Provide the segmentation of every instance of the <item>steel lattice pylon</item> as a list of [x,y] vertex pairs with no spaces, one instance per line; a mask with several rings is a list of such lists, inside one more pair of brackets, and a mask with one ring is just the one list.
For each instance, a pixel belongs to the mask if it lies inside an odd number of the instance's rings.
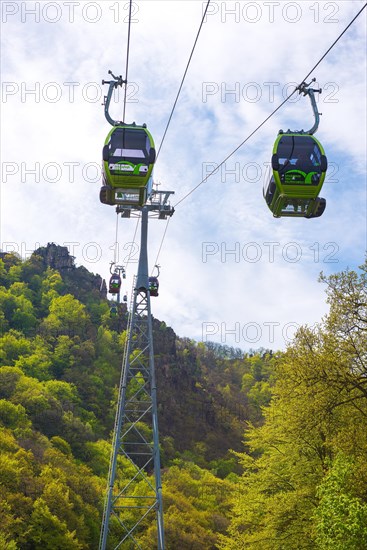
[[[141,208],[141,243],[138,272],[133,285],[134,289],[127,330],[114,432],[106,498],[101,530],[99,550],[121,549],[142,549],[136,537],[138,528],[149,515],[156,513],[158,550],[164,550],[164,539],[162,493],[160,471],[160,458],[155,373],[147,255],[147,230],[149,213],[163,220],[174,213],[167,203],[167,198],[170,192],[157,192],[155,201]],[[130,217],[135,209],[118,207],[123,217]],[[114,522],[113,531],[113,542],[109,539],[112,517]],[[116,482],[117,474],[120,470],[122,479]],[[124,461],[118,458],[124,457]]]

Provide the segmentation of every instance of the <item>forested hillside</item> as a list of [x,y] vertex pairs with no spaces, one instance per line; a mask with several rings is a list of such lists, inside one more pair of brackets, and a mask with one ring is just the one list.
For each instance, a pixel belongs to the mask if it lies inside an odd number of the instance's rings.
[[[285,354],[262,350],[251,353],[210,343],[205,344],[178,337],[164,322],[154,319],[154,347],[158,392],[166,545],[167,550],[226,549],[361,549],[367,547],[367,409],[366,264],[360,273],[346,272],[325,279],[331,314],[315,329],[302,328]],[[0,550],[31,549],[97,549],[109,463],[112,432],[127,320],[126,304],[121,304],[118,318],[111,318],[103,280],[76,265],[66,248],[50,244],[23,261],[13,254],[0,255]],[[156,548],[155,523],[141,524],[139,543],[148,550]]]

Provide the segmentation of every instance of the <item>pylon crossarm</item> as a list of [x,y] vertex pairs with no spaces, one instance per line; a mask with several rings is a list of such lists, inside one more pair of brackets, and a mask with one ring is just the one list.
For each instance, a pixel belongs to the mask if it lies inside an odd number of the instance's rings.
[[[127,499],[131,499],[140,500],[138,499],[150,500],[154,499],[154,496],[148,496],[150,495],[144,496],[139,496],[133,495],[129,496],[127,495],[122,498]],[[136,507],[140,508],[144,508],[145,507],[141,505],[137,506],[132,505],[131,507],[133,508]],[[117,506],[114,508],[118,509],[119,507]]]
[[[125,411],[126,416],[131,415],[128,420],[132,423],[136,422],[136,415],[146,412],[148,412],[152,409],[149,406],[149,402],[143,400],[139,400],[130,400],[126,402],[126,406]],[[142,396],[146,396],[141,389],[140,393]]]

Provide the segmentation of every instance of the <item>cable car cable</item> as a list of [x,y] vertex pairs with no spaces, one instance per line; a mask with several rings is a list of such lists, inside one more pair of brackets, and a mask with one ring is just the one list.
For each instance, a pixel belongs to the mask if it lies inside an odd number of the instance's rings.
[[116,223],[115,238],[115,242],[114,259],[114,264],[116,264],[117,257],[118,241],[118,233],[119,217],[117,213],[116,218]]
[[244,140],[214,169],[198,184],[191,190],[181,199],[174,205],[174,209],[189,196],[198,188],[209,179],[210,176],[215,172],[249,140],[271,117],[290,99],[299,88],[307,79],[314,70],[317,67],[336,44],[348,29],[354,22],[366,7],[367,3],[365,4],[333,43],[323,55],[320,59],[302,81],[302,83],[298,86],[295,89],[264,121],[258,125],[256,129]]
[[302,82],[305,82],[312,73],[318,66],[323,60],[326,56],[336,44],[344,34],[359,16],[366,7],[367,5],[367,1],[364,6],[361,9],[350,22],[347,26],[334,42],[329,48],[315,65],[305,77]]
[[[167,231],[170,219],[172,218],[168,216],[166,226],[163,234],[159,248],[157,254],[155,262],[155,266],[156,265],[158,264],[158,260],[163,244]],[[153,269],[151,273],[152,276],[154,268],[154,266]]]
[[250,135],[246,138],[214,169],[198,184],[192,189],[181,199],[174,205],[174,209],[190,195],[199,187],[208,180],[209,177],[215,172],[232,156],[261,128],[295,93],[297,91],[298,87],[297,87],[265,120],[258,125],[256,129],[252,131]]
[[165,137],[173,115],[178,99],[182,89],[183,85],[190,63],[197,43],[201,30],[208,8],[211,0],[208,0],[206,7],[204,11],[199,29],[196,36],[192,50],[181,81],[177,95],[166,126],[159,148],[157,153],[156,160],[157,160],[164,141]]
[[[179,88],[178,92],[175,99],[166,127],[157,153],[156,160],[157,161],[159,155],[164,141],[172,118],[175,109],[180,95],[192,57],[200,34],[209,5],[211,0],[208,0],[205,8],[199,28],[195,39],[194,44],[189,57]],[[167,222],[156,257],[155,264],[157,264],[158,260],[168,228],[170,218],[167,218]]]
[[134,234],[132,243],[131,244],[130,250],[126,264],[126,269],[130,261],[131,256],[133,248],[133,247],[135,243],[136,236],[139,223],[140,219],[140,215],[137,220],[137,221]]
[[126,61],[125,82],[124,96],[123,111],[123,122],[125,122],[126,103],[127,99],[127,84],[129,59],[130,49],[130,39],[131,23],[132,1],[133,0],[130,0],[129,5],[129,12],[128,31],[127,48]]

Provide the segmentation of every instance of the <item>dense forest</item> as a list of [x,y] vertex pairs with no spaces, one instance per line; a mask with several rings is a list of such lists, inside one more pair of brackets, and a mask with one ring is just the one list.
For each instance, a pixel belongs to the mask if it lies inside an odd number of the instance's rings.
[[[200,343],[177,336],[163,321],[153,320],[155,359],[158,393],[166,550],[293,550],[300,549],[361,550],[367,547],[367,261],[357,272],[347,271],[319,278],[326,290],[330,313],[317,326],[301,328],[285,352],[262,350],[245,352],[213,343]],[[111,317],[104,280],[76,264],[66,248],[51,244],[37,250],[25,261],[13,254],[0,254],[0,550],[97,550],[104,502],[120,373],[128,316],[126,304],[120,304],[119,317]],[[156,549],[156,526],[153,520],[143,523],[137,537],[143,549]]]

